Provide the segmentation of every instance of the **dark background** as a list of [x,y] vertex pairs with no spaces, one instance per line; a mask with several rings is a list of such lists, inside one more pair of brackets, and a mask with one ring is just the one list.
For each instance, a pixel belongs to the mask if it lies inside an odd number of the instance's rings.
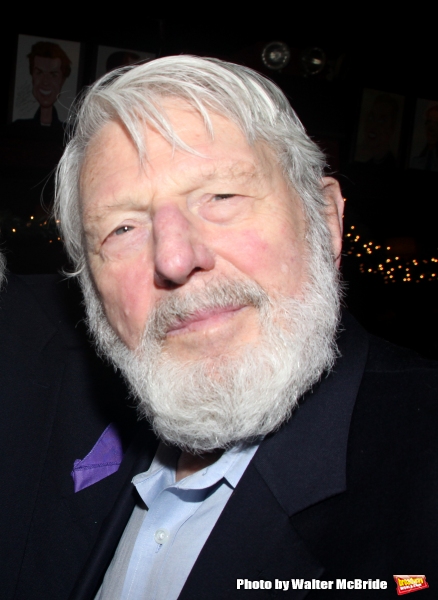
[[[3,70],[3,92],[0,96],[0,210],[1,246],[7,257],[9,269],[18,273],[54,272],[67,264],[56,229],[47,216],[53,197],[53,171],[62,152],[62,139],[18,135],[8,122],[10,118],[18,34],[81,41],[81,84],[86,85],[93,82],[98,44],[156,53],[160,56],[184,53],[217,57],[247,65],[267,75],[284,90],[309,133],[327,152],[331,173],[340,181],[346,201],[345,231],[361,237],[352,244],[352,235],[346,237],[342,271],[347,284],[346,305],[368,329],[395,342],[415,348],[427,356],[438,358],[438,286],[434,281],[438,248],[435,205],[438,199],[438,173],[407,169],[416,98],[438,100],[436,35],[433,17],[419,7],[405,20],[397,13],[384,22],[376,6],[367,5],[352,15],[321,14],[315,6],[305,16],[288,13],[276,6],[270,7],[269,18],[261,15],[238,20],[231,16],[195,18],[191,17],[155,19],[139,15],[131,6],[128,14],[92,24],[85,18],[78,26],[69,19],[36,20],[31,26],[17,18],[11,20],[0,41]],[[405,98],[399,163],[393,169],[381,169],[352,161],[363,88],[399,94]],[[285,42],[291,50],[291,62],[280,72],[267,69],[260,55],[266,44],[275,40]],[[306,75],[299,60],[304,50],[314,47],[322,48],[327,58],[325,69],[315,76]],[[395,265],[397,277],[383,278],[390,265]],[[363,249],[371,241],[372,254]]]

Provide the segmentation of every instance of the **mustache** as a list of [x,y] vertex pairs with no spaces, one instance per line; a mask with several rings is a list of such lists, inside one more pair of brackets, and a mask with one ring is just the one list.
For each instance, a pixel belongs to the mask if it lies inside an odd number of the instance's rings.
[[163,299],[156,305],[148,320],[145,330],[144,339],[148,340],[163,341],[169,331],[177,325],[189,319],[198,313],[211,310],[243,306],[252,306],[260,311],[266,306],[271,304],[271,299],[262,287],[254,281],[221,279],[220,281],[212,281],[205,284],[203,288],[190,293],[186,292],[174,291],[171,296]]

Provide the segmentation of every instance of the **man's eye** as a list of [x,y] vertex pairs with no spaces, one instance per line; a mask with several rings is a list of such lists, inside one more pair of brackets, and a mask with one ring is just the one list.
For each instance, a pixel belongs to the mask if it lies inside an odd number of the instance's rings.
[[134,228],[131,226],[122,226],[114,231],[114,234],[119,236],[132,230]]
[[235,194],[215,194],[212,199],[213,201],[217,201],[226,199],[231,198],[235,196]]

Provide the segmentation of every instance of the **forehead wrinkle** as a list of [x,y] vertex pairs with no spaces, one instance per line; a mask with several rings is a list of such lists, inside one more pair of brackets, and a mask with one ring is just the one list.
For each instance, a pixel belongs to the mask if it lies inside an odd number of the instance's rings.
[[221,165],[214,164],[208,165],[203,165],[198,173],[187,173],[187,182],[189,187],[193,188],[200,184],[217,181],[220,182],[231,182],[235,181],[243,183],[258,183],[270,175],[270,169],[267,169],[265,165],[259,162],[253,163],[242,161]]

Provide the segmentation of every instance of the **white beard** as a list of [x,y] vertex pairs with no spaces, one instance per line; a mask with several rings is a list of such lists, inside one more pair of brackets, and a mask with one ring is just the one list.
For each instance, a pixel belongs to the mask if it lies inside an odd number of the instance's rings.
[[[331,257],[318,261],[322,252],[309,261],[309,282],[301,299],[270,298],[259,285],[251,281],[218,280],[206,285],[201,292],[189,296],[183,291],[176,291],[168,299],[157,305],[146,326],[142,342],[135,352],[128,349],[109,325],[89,275],[82,275],[89,325],[101,353],[107,357],[121,370],[138,402],[138,413],[150,421],[157,435],[163,440],[193,453],[200,453],[231,446],[240,441],[248,441],[276,430],[289,418],[300,397],[316,383],[324,372],[332,367],[337,354],[335,339],[339,318],[339,291],[338,276]],[[261,333],[257,342],[247,344],[234,353],[188,362],[181,362],[162,347],[165,333],[177,318],[182,319],[199,310],[241,304],[254,306],[258,310]]]

